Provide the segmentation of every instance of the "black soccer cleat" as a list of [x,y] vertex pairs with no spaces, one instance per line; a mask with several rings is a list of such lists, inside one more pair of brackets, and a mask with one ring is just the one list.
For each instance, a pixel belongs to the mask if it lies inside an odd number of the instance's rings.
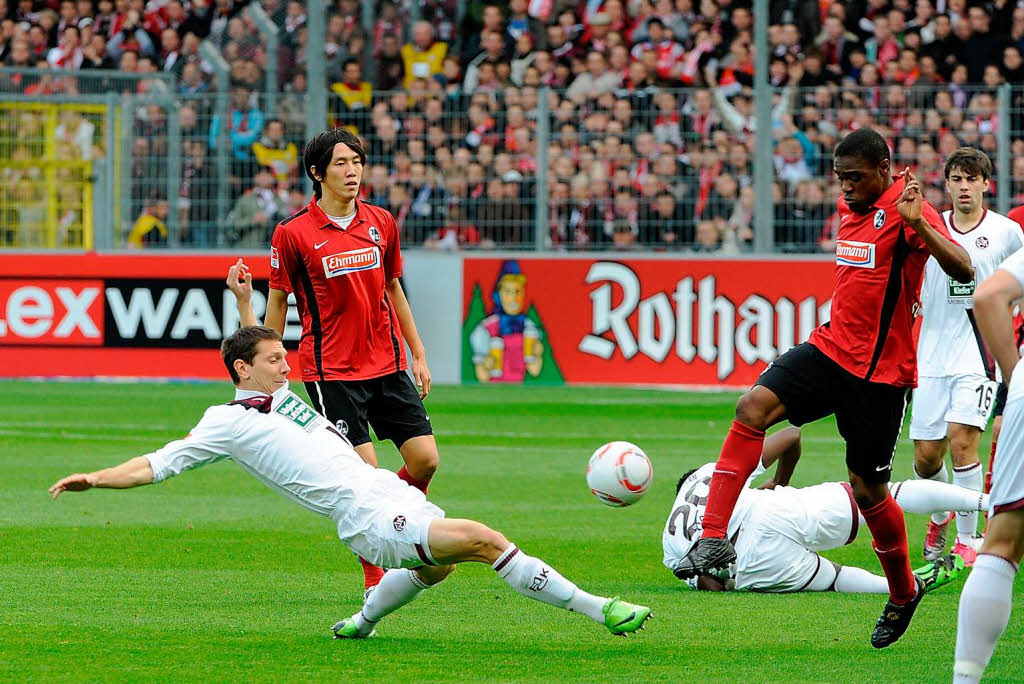
[[887,602],[882,614],[877,621],[871,637],[872,646],[879,649],[884,648],[896,642],[906,631],[921,599],[925,595],[924,585],[921,579],[915,576],[918,593],[909,603],[902,605],[895,605],[891,600]]
[[673,571],[676,577],[681,580],[686,580],[704,574],[714,574],[725,569],[736,560],[736,553],[731,543],[723,538],[709,538],[700,538],[676,565]]

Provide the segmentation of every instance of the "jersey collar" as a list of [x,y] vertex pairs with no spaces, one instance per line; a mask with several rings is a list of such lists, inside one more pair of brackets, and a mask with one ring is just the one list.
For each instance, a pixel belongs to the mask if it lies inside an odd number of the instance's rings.
[[883,209],[894,205],[905,187],[905,182],[903,178],[897,178],[889,188],[879,197],[871,208],[872,210]]
[[[256,398],[268,396],[265,393],[253,390],[246,390],[236,388],[235,395],[236,400]],[[277,399],[289,392],[289,384],[286,382],[283,386],[273,393],[273,397]]]
[[[307,207],[310,215],[315,221],[321,230],[326,229],[343,230],[332,221],[331,221],[319,206],[316,197],[314,196]],[[355,201],[355,215],[350,226],[365,222],[366,220],[363,216],[362,202],[357,198]]]

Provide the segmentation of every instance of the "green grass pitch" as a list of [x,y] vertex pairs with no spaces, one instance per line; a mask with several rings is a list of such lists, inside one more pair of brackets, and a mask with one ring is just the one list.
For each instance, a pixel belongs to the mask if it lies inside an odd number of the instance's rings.
[[[529,553],[542,557],[586,590],[650,605],[656,616],[638,636],[618,639],[585,618],[522,599],[483,566],[464,566],[446,582],[381,623],[378,638],[360,642],[332,641],[329,627],[355,611],[361,599],[361,573],[355,558],[337,541],[332,524],[277,495],[227,461],[159,485],[125,492],[98,490],[50,501],[45,489],[63,474],[111,465],[184,435],[208,405],[231,399],[229,385],[126,385],[4,382],[0,421],[0,681],[351,681],[574,680],[595,681],[950,681],[960,582],[926,597],[904,640],[880,653],[867,640],[885,599],[879,596],[803,595],[700,595],[686,590],[661,564],[660,535],[679,473],[716,458],[737,395],[578,388],[437,388],[427,400],[443,459],[429,496],[452,516],[476,518],[502,531]],[[649,453],[656,469],[653,490],[627,510],[604,507],[589,495],[583,476],[592,449],[613,438],[634,441]],[[843,447],[831,420],[805,428],[804,458],[795,475],[797,485],[843,478]],[[1024,612],[1019,606],[988,670],[992,681],[1021,680],[1024,658]],[[866,534],[829,557],[879,571]],[[919,560],[925,519],[909,519],[912,556]],[[897,477],[911,476],[911,447],[904,436],[897,459]],[[382,466],[397,468],[401,459],[391,445],[379,445]]]

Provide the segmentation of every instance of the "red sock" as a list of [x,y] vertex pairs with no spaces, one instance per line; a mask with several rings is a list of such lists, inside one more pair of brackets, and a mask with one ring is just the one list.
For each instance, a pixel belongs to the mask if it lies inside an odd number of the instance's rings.
[[991,445],[990,454],[990,458],[987,471],[985,477],[984,489],[985,493],[990,493],[992,481],[992,471],[994,466],[995,454],[996,454],[997,442],[993,441]]
[[707,506],[703,520],[703,538],[711,537],[722,538],[726,537],[730,518],[739,495],[749,477],[756,468],[762,453],[765,433],[734,420],[724,443],[711,480]]
[[359,557],[359,561],[362,566],[364,574],[364,589],[368,589],[377,585],[381,580],[384,574],[384,570],[381,568],[370,563],[361,557]]
[[917,594],[916,580],[911,570],[905,524],[903,512],[890,495],[884,501],[866,510],[861,510],[873,538],[873,547],[878,557],[890,589],[890,598],[894,603],[902,605],[912,600]]
[[397,472],[397,476],[411,486],[416,488],[426,494],[430,479],[422,480],[414,479],[409,473],[405,465],[403,465]]

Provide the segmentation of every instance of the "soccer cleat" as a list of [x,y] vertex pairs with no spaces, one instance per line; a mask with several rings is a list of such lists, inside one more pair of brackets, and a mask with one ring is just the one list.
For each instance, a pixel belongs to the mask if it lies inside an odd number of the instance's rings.
[[953,554],[947,554],[940,556],[936,561],[914,570],[914,574],[923,582],[923,592],[928,593],[951,582],[957,578],[964,572],[965,564],[962,558]]
[[949,513],[943,523],[937,524],[929,518],[926,537],[924,543],[923,556],[926,561],[933,562],[937,560],[945,551],[947,539],[946,531],[950,522],[954,517],[953,513]]
[[635,632],[643,627],[645,621],[651,617],[650,608],[625,602],[618,597],[614,597],[605,603],[602,610],[605,617],[604,624],[612,634],[620,636]]
[[372,637],[376,635],[376,630],[372,628],[370,632],[365,634],[360,632],[353,618],[347,618],[335,624],[332,628],[335,639],[360,639]]
[[961,558],[965,567],[973,567],[977,558],[977,550],[971,545],[962,543],[958,538],[952,550],[952,553]]
[[730,542],[723,538],[701,538],[692,546],[684,557],[678,562],[673,571],[676,577],[681,580],[686,580],[704,574],[713,574],[727,569],[729,565],[736,560],[736,554]]
[[916,582],[918,591],[914,598],[904,605],[898,605],[889,600],[877,622],[871,637],[872,646],[879,649],[884,648],[894,643],[905,633],[916,610],[924,594],[924,584],[921,578],[915,575]]

